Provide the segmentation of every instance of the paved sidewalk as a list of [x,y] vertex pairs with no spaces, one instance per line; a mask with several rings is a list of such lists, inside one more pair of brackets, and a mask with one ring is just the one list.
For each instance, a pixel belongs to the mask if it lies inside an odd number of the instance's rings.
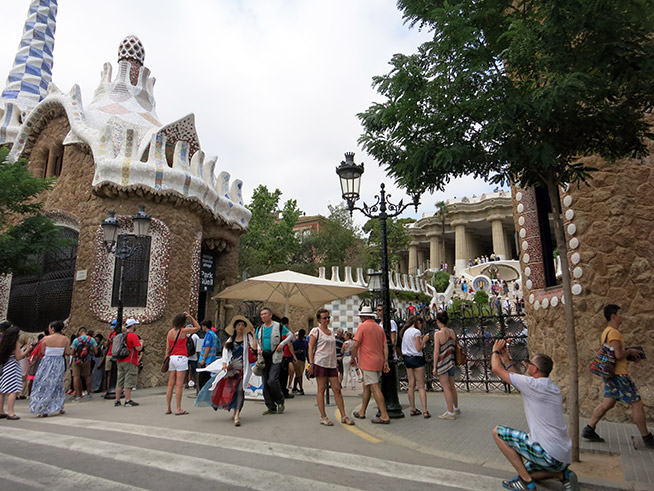
[[[421,416],[410,417],[408,409],[404,410],[405,418],[392,421],[391,425],[382,427],[368,423],[376,410],[375,406],[368,408],[367,419],[357,423],[359,427],[381,438],[393,438],[395,442],[413,447],[417,450],[451,459],[503,469],[512,469],[495,445],[492,436],[492,430],[499,423],[519,429],[528,430],[520,394],[459,393],[459,403],[462,413],[456,421],[440,420],[436,417],[446,409],[443,393],[428,393],[428,407],[432,415],[432,419],[426,420]],[[591,443],[581,439],[581,451],[586,452],[620,455],[626,483],[622,482],[619,476],[613,481],[580,475],[580,482],[587,484],[589,489],[597,489],[601,487],[614,487],[626,489],[654,489],[654,451],[645,449],[635,450],[632,441],[632,435],[641,438],[634,424],[600,422],[598,432],[606,439],[606,443]],[[406,409],[408,405],[406,393],[400,393],[400,402]],[[579,423],[582,428],[587,422],[583,418]]]

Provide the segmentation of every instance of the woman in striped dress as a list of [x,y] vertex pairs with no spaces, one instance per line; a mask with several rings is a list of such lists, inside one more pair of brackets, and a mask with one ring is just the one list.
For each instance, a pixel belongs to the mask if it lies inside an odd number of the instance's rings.
[[[0,377],[0,419],[17,420],[21,418],[15,414],[14,405],[17,396],[22,390],[22,370],[19,361],[26,356],[26,352],[21,349],[18,340],[20,332],[18,327],[12,325],[8,321],[0,323],[0,331],[3,335],[0,344],[0,366],[2,366],[2,374]],[[8,410],[6,414],[4,408],[5,398],[7,398],[7,404]]]
[[433,374],[438,376],[444,393],[447,407],[447,411],[438,417],[441,419],[454,420],[461,412],[458,406],[458,398],[455,385],[455,365],[456,335],[453,330],[447,327],[448,317],[448,313],[444,311],[437,314],[436,319],[439,331],[434,333],[434,339]]

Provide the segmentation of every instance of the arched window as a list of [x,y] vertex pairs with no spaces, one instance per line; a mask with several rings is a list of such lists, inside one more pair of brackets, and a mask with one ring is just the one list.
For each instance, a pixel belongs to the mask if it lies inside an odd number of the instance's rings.
[[123,263],[123,307],[145,307],[147,303],[148,280],[149,276],[150,252],[151,236],[138,236],[131,234],[122,234],[118,236],[118,242],[116,250],[120,250],[126,240],[128,246],[134,248],[134,253],[129,257],[123,260],[116,258],[115,263],[111,305],[114,307],[118,305],[120,284],[121,264],[121,260]]

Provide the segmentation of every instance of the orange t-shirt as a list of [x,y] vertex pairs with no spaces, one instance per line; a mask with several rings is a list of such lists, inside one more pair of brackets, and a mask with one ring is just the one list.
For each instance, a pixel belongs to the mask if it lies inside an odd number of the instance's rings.
[[[602,333],[600,341],[603,345],[605,343],[610,345],[611,341],[617,341],[621,344],[622,350],[625,350],[625,343],[623,335],[616,329],[608,325]],[[615,375],[626,375],[628,372],[628,363],[626,358],[620,360],[616,360]]]
[[385,362],[384,353],[384,345],[386,342],[386,336],[382,327],[371,319],[365,321],[358,326],[354,340],[359,343],[358,354],[358,367],[363,370],[374,371],[382,371]]

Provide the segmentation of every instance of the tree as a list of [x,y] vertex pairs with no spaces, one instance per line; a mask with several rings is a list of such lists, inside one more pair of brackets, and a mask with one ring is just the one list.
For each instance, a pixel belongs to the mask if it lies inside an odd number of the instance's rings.
[[54,180],[36,178],[30,172],[24,159],[11,163],[6,160],[8,148],[0,148],[0,214],[0,274],[23,273],[33,272],[35,266],[33,259],[36,255],[69,243],[60,238],[59,230],[52,221],[42,214],[43,204],[36,199],[42,192],[51,188]]
[[333,266],[357,265],[363,263],[366,254],[365,249],[365,243],[361,237],[359,229],[355,226],[346,205],[341,203],[337,206],[328,205],[329,215],[318,236],[317,251],[320,257],[320,264],[329,270]]
[[241,237],[240,268],[250,276],[254,276],[284,269],[291,263],[291,259],[299,250],[300,242],[293,229],[301,213],[295,200],[287,200],[280,211],[279,203],[282,192],[278,189],[271,193],[266,186],[260,185],[254,190],[251,202],[247,207],[252,213],[247,233]]
[[562,184],[587,182],[593,171],[581,157],[598,154],[607,159],[645,155],[649,125],[643,116],[654,105],[654,0],[593,1],[577,0],[398,0],[398,5],[410,25],[433,30],[433,39],[420,46],[416,55],[394,55],[388,75],[374,77],[374,86],[386,99],[359,115],[365,130],[359,141],[401,185],[411,190],[442,189],[452,177],[470,175],[501,183],[512,182],[524,187],[543,187],[547,192],[553,207],[555,236],[561,259],[567,341],[570,365],[568,404],[574,461],[579,460],[578,360],[568,258],[558,191]]
[[450,280],[450,274],[446,271],[438,271],[434,273],[432,279],[433,285],[437,292],[442,293],[446,291],[449,286]]
[[[389,270],[393,270],[399,263],[401,258],[401,254],[406,251],[412,239],[407,230],[408,224],[412,223],[416,220],[409,218],[387,218],[387,237]],[[381,225],[379,219],[369,219],[363,226],[363,232],[368,235],[368,258],[366,264],[366,268],[372,268],[378,270],[381,268]]]

